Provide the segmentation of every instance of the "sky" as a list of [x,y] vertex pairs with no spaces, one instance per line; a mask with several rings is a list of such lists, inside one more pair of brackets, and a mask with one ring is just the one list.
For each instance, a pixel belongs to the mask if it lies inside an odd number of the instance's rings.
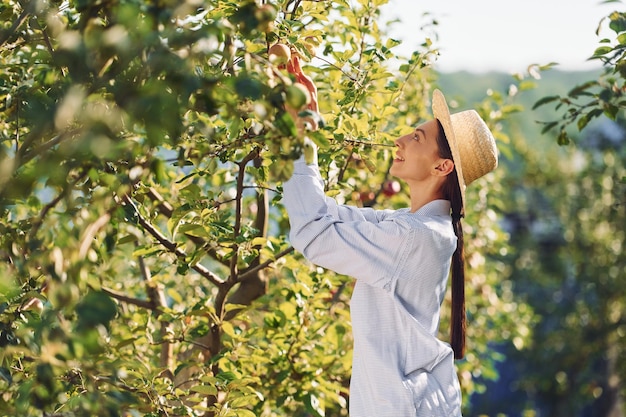
[[[442,72],[466,70],[472,72],[501,71],[509,73],[524,72],[530,64],[547,64],[551,62],[559,62],[558,69],[570,71],[595,69],[601,67],[598,61],[587,61],[599,44],[600,37],[596,35],[596,30],[601,19],[615,10],[624,11],[623,3],[604,4],[599,0],[390,0],[381,8],[383,21],[394,19],[401,20],[388,28],[388,35],[403,41],[397,52],[407,56],[421,44],[429,33],[441,53],[433,67]],[[431,29],[419,29],[429,20],[425,14],[439,21],[434,30],[439,39],[433,39]],[[611,31],[605,30],[600,35],[609,36]]]

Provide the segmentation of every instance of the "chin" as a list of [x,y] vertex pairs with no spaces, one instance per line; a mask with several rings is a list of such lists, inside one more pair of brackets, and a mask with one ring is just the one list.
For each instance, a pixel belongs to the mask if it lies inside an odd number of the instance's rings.
[[389,175],[394,178],[399,180],[403,180],[402,176],[397,173],[393,166],[392,166],[389,171]]

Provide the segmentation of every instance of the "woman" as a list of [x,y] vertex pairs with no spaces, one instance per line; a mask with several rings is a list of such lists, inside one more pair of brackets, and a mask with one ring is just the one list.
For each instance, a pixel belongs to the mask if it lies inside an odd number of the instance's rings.
[[[356,279],[350,305],[354,343],[352,373],[350,388],[350,417],[461,416],[461,394],[453,360],[464,356],[465,326],[463,242],[461,219],[464,214],[465,186],[497,166],[497,150],[493,136],[479,115],[473,109],[450,115],[443,93],[437,90],[433,94],[432,108],[434,119],[421,124],[412,132],[395,140],[397,150],[390,173],[405,182],[410,190],[410,207],[398,210],[378,210],[340,205],[325,195],[316,157],[309,165],[302,158],[295,163],[294,174],[284,185],[283,201],[288,213],[291,227],[290,238],[294,247],[313,263]],[[451,346],[437,339],[440,308],[447,286],[447,278],[452,265],[452,305]],[[317,109],[316,85],[303,73],[296,57],[289,67],[298,81],[306,85],[313,98],[312,108]]]

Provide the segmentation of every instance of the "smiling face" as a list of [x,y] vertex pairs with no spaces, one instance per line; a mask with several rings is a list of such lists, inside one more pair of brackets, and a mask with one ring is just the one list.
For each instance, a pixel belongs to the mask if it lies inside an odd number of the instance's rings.
[[438,126],[436,120],[431,120],[420,125],[412,132],[397,139],[395,142],[398,148],[390,172],[394,176],[405,181],[411,186],[440,179],[441,175],[440,165],[446,159],[439,157],[439,149],[437,143],[437,136],[439,132]]

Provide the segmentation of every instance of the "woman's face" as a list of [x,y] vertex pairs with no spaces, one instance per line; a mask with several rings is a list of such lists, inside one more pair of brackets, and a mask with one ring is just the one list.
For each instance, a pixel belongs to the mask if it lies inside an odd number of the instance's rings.
[[437,143],[438,126],[436,120],[433,119],[420,125],[412,132],[397,139],[395,143],[398,148],[390,170],[390,174],[405,181],[409,184],[422,182],[433,177],[433,172],[443,159],[439,155],[439,151]]

